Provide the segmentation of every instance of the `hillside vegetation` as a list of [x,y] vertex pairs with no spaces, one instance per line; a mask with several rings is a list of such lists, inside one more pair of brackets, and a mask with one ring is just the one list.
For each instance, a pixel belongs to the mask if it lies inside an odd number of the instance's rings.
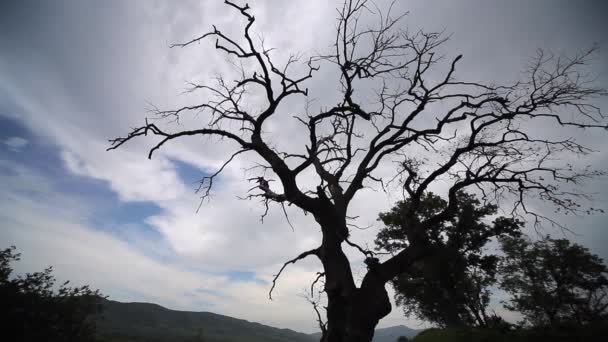
[[[289,329],[280,329],[249,321],[207,312],[192,312],[171,310],[156,304],[146,303],[127,303],[105,300],[103,304],[103,313],[97,318],[97,330],[100,342],[230,342],[314,342],[319,341],[320,335],[299,333]],[[373,342],[394,342],[400,336],[414,337],[419,331],[401,325],[377,330]]]
[[108,300],[104,304],[104,311],[96,326],[102,342],[144,341],[149,342],[188,342],[192,341],[219,342],[310,342],[315,340],[310,336],[287,329],[279,329],[248,321],[206,312],[191,312],[170,310],[155,304],[143,303],[123,303]]

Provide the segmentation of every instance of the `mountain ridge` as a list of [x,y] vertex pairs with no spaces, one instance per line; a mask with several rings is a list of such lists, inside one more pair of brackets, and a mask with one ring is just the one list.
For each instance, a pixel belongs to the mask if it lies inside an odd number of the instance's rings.
[[[284,328],[273,327],[259,323],[210,312],[182,311],[170,309],[154,303],[136,302],[124,303],[105,299],[102,304],[103,312],[95,318],[99,339],[104,342],[197,342],[296,342],[311,342],[319,340],[320,333],[307,334]],[[377,330],[373,342],[394,342],[398,336],[414,336],[418,331],[402,325]]]

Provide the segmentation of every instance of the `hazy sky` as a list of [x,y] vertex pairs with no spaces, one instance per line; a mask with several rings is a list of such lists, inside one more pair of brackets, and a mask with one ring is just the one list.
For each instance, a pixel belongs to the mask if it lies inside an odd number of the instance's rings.
[[[261,205],[236,199],[251,186],[242,180],[251,158],[236,160],[219,181],[212,200],[197,213],[196,181],[219,166],[231,147],[208,140],[184,140],[169,145],[149,161],[145,156],[151,142],[143,138],[118,151],[106,152],[107,140],[124,134],[132,127],[142,124],[150,104],[171,108],[186,101],[182,95],[187,81],[207,79],[227,69],[223,54],[215,52],[209,42],[186,49],[168,49],[170,43],[187,40],[208,30],[213,23],[227,33],[241,26],[241,18],[219,1],[38,1],[8,0],[0,3],[0,249],[15,244],[23,255],[18,271],[34,271],[53,264],[59,280],[71,279],[76,284],[89,284],[118,301],[150,301],[175,309],[210,311],[276,326],[310,332],[316,330],[312,308],[300,296],[321,266],[313,260],[289,267],[277,287],[274,301],[268,301],[269,282],[284,261],[319,243],[320,235],[312,219],[291,208],[290,215],[296,230],[292,232],[278,209],[260,223]],[[564,54],[600,44],[591,69],[599,86],[608,87],[607,1],[398,1],[397,9],[411,12],[403,23],[413,29],[444,30],[453,37],[444,50],[447,56],[465,55],[458,73],[474,80],[516,80],[529,57],[540,47]],[[249,1],[257,20],[254,31],[265,38],[265,46],[274,48],[278,59],[292,51],[308,55],[326,51],[331,44],[338,1]],[[560,218],[577,230],[577,236],[569,236],[607,259],[608,234],[604,216]],[[374,224],[379,211],[388,209],[400,197],[367,190],[353,203],[362,225]],[[589,163],[598,169],[608,167],[608,137],[605,132],[571,133],[599,152],[575,163]],[[327,64],[309,84],[313,98],[331,103],[337,85]],[[295,144],[303,133],[292,121],[278,121],[267,128],[275,144]],[[587,184],[587,190],[596,193],[596,207],[608,208],[608,181],[599,179]],[[397,308],[379,326],[405,323],[417,328],[417,321],[404,319]],[[377,231],[377,227],[354,233],[354,241],[371,242]],[[358,279],[363,269],[360,256],[349,250]],[[606,99],[598,104],[608,111]],[[198,117],[182,124],[197,124]]]

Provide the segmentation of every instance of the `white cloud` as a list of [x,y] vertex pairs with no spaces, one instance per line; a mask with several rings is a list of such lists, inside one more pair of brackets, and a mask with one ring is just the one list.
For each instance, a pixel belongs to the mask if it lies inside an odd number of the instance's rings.
[[[142,300],[154,302],[176,309],[209,311],[282,327],[287,326],[307,331],[314,331],[314,319],[301,319],[312,315],[307,303],[299,297],[304,283],[313,277],[314,273],[296,267],[290,270],[289,276],[282,279],[275,301],[268,301],[268,285],[252,279],[238,280],[222,274],[222,268],[204,272],[180,261],[168,262],[154,258],[156,251],[135,249],[128,243],[107,232],[101,231],[90,224],[87,216],[95,209],[82,202],[77,202],[56,192],[49,179],[33,170],[8,162],[2,162],[1,167],[14,171],[10,173],[0,173],[2,184],[13,184],[5,190],[0,202],[0,238],[6,245],[16,245],[22,254],[22,261],[16,265],[17,272],[31,272],[53,265],[59,281],[70,280],[75,285],[88,284],[114,299],[125,301]],[[31,181],[35,181],[37,194],[21,191]],[[76,212],[76,216],[67,206]]]
[[119,195],[123,201],[155,201],[160,202],[182,197],[187,192],[186,187],[180,179],[176,172],[175,166],[167,160],[162,158],[156,159],[152,162],[143,162],[139,159],[142,155],[123,151],[119,153],[100,153],[93,156],[87,155],[85,151],[71,151],[66,148],[61,155],[67,169],[74,174],[107,181],[111,189]]
[[20,137],[9,137],[3,141],[4,145],[6,145],[7,149],[14,152],[19,152],[28,145],[29,141],[27,139]]

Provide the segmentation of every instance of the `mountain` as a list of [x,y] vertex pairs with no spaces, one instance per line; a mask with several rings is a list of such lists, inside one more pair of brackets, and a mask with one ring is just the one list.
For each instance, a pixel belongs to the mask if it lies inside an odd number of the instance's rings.
[[112,301],[103,301],[103,312],[96,322],[100,341],[107,342],[220,342],[311,342],[315,340],[309,335],[286,329],[280,329],[248,321],[207,312],[174,311],[155,304],[145,303],[123,303]]
[[[168,309],[156,304],[146,303],[123,303],[114,301],[104,300],[103,304],[103,312],[96,320],[97,330],[100,337],[100,342],[227,342],[314,342],[319,340],[320,334],[304,334],[288,329],[281,329],[227,316],[220,315],[208,312],[199,312],[177,311]],[[375,333],[374,342],[395,342],[399,336],[413,337],[419,332],[402,325],[388,328],[377,329]]]
[[389,328],[376,329],[374,335],[373,342],[396,342],[399,336],[405,336],[411,338],[417,335],[421,330],[415,330],[403,325],[398,326],[388,327]]

